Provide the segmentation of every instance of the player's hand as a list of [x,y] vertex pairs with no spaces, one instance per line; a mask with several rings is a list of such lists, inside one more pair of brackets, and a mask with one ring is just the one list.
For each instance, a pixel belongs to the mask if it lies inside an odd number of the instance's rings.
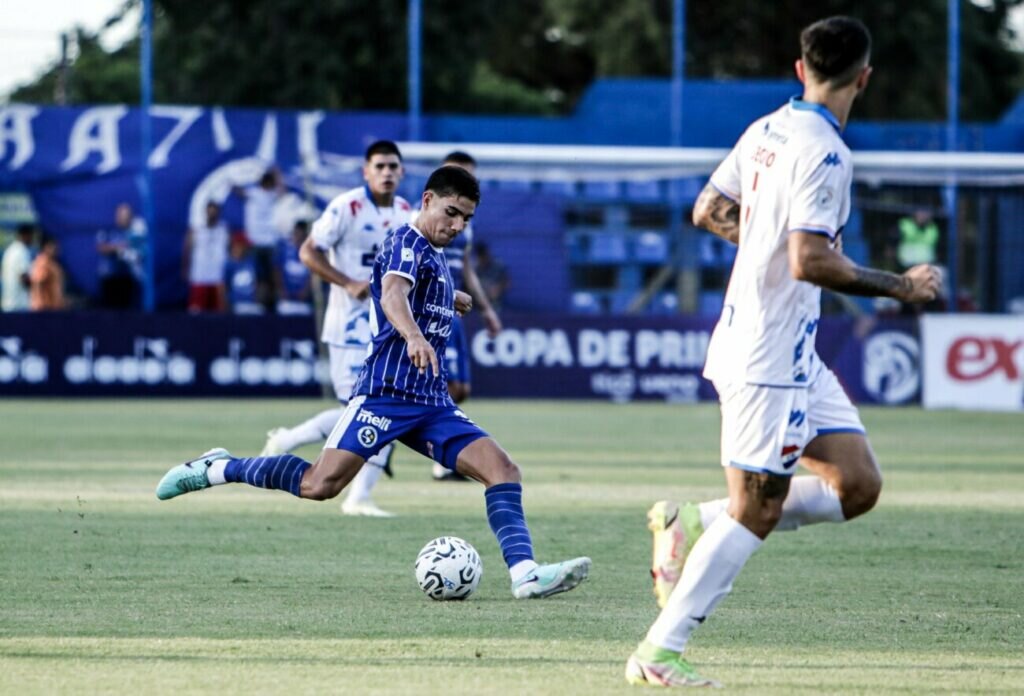
[[903,273],[903,277],[910,281],[904,291],[898,299],[908,303],[921,303],[933,301],[938,295],[941,284],[941,271],[935,266],[927,264],[923,264],[912,267]]
[[465,314],[472,310],[473,304],[473,300],[471,295],[462,291],[455,291],[454,300],[455,310],[460,316]]
[[354,298],[358,300],[362,300],[369,296],[369,282],[363,282],[351,281],[346,285],[344,286],[346,291]]
[[407,345],[407,353],[411,361],[421,374],[425,373],[428,367],[433,369],[432,375],[436,376],[440,374],[437,356],[433,348],[423,335],[420,334],[408,340]]
[[492,338],[496,337],[501,331],[503,327],[502,323],[496,312],[491,307],[483,313],[483,319],[487,329],[488,335]]

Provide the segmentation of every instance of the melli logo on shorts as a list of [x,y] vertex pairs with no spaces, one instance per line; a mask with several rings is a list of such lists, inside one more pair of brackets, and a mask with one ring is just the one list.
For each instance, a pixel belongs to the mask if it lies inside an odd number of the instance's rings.
[[[387,432],[392,421],[389,417],[377,416],[371,412],[365,409],[361,409],[355,419],[358,422],[370,425],[382,431]],[[360,429],[360,439],[362,442],[362,433],[367,428]],[[374,434],[374,439],[377,437]]]

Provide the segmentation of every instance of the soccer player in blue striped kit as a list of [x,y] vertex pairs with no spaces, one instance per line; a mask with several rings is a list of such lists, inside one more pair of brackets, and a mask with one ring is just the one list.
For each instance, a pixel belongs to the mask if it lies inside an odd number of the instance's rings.
[[431,174],[422,197],[422,211],[415,226],[405,225],[390,233],[375,261],[371,280],[373,344],[348,404],[315,464],[289,454],[268,457],[236,458],[221,448],[210,450],[198,458],[172,468],[159,483],[156,494],[162,500],[223,483],[245,483],[257,487],[284,490],[304,499],[323,500],[338,496],[368,458],[396,439],[438,462],[484,484],[487,516],[510,571],[513,596],[520,599],[545,597],[572,589],[587,578],[592,561],[586,557],[538,566],[522,508],[521,471],[499,444],[457,408],[449,395],[444,365],[444,351],[454,317],[471,309],[473,299],[466,293],[455,290],[443,250],[466,227],[480,201],[479,184],[472,175],[457,166],[444,166]]

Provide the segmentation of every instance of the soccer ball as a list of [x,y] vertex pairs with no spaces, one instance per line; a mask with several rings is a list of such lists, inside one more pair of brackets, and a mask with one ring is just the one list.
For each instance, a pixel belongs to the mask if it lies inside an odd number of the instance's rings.
[[415,564],[416,579],[425,594],[435,600],[462,600],[470,596],[478,586],[482,573],[482,563],[479,555],[472,545],[457,537],[445,536],[430,540],[418,554]]

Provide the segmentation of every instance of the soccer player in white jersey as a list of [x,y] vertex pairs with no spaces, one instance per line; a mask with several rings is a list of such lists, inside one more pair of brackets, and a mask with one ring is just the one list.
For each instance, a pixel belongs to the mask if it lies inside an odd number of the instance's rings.
[[[375,258],[387,234],[408,222],[412,207],[395,193],[404,173],[399,148],[392,141],[378,141],[367,147],[363,172],[365,186],[350,190],[334,199],[313,226],[311,233],[300,249],[300,258],[312,272],[330,283],[330,293],[324,318],[321,339],[328,347],[331,377],[336,396],[342,405],[348,402],[357,376],[366,357],[371,338],[369,320],[369,280]],[[342,408],[331,408],[294,427],[271,429],[261,455],[268,456],[290,452],[302,445],[324,440],[334,427],[342,413]],[[391,513],[382,510],[372,501],[370,494],[391,456],[393,445],[389,445],[368,461],[354,481],[341,507],[343,514],[391,518]]]
[[371,279],[371,324],[374,338],[349,402],[315,464],[290,454],[251,458],[234,458],[223,448],[212,449],[196,459],[170,469],[157,486],[157,497],[163,500],[223,483],[245,483],[256,487],[283,490],[305,499],[324,500],[338,495],[363,466],[365,461],[396,440],[484,485],[487,521],[499,545],[510,574],[512,595],[517,599],[543,598],[570,590],[587,578],[592,562],[587,556],[541,566],[534,559],[532,537],[525,519],[520,470],[501,446],[455,405],[448,392],[444,355],[453,317],[472,308],[472,296],[456,290],[442,249],[459,235],[474,214],[481,195],[476,179],[460,167],[446,166],[431,173],[422,196],[422,209],[415,226],[406,224],[389,234],[374,264]]
[[[814,349],[820,309],[820,288],[856,295],[893,297],[908,303],[933,300],[939,288],[939,270],[929,265],[917,266],[900,275],[859,267],[841,253],[839,236],[850,212],[851,155],[840,136],[854,101],[869,81],[870,34],[859,20],[834,16],[804,28],[795,72],[805,88],[802,96],[752,124],[713,175],[694,206],[694,223],[739,246],[721,317],[710,341],[704,375],[714,382],[722,404],[721,455],[729,498],[690,508],[699,519],[681,522],[678,506],[660,502],[649,514],[656,541],[655,580],[664,609],[627,663],[626,678],[630,683],[664,686],[714,686],[681,657],[691,634],[729,592],[744,564],[773,529],[790,529],[819,522],[842,522],[868,512],[881,491],[881,476],[858,414],[831,371],[821,363]],[[798,463],[813,475],[792,478]]]

